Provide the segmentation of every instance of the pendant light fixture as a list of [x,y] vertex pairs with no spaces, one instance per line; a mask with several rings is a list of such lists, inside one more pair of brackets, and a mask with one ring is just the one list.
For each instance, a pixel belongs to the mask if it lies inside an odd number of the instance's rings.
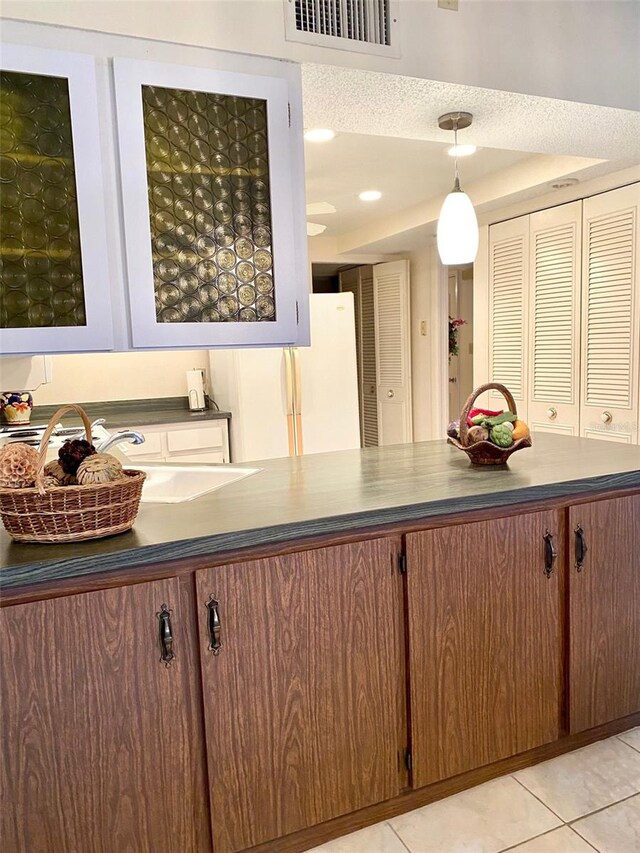
[[[477,218],[472,204],[468,196],[461,190],[458,174],[458,160],[455,156],[455,180],[453,189],[444,200],[437,225],[437,245],[441,262],[446,265],[459,265],[474,262],[477,254],[479,239]],[[467,112],[451,112],[440,116],[438,122],[441,129],[454,131],[454,145],[458,146],[457,131],[471,126],[473,115]]]

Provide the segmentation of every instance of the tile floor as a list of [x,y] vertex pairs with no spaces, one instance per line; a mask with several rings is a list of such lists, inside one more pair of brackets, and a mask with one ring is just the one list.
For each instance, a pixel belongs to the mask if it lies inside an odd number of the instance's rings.
[[499,778],[440,801],[317,847],[310,853],[502,853],[594,853],[640,853],[640,727],[505,777]]

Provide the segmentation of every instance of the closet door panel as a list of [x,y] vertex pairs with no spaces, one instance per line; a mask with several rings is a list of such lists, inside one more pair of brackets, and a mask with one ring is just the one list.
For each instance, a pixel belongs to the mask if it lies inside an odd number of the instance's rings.
[[640,184],[638,183],[584,200],[583,208],[582,382],[581,435],[626,443],[638,443],[640,332],[640,263],[639,240]]
[[530,216],[529,291],[529,318],[528,422],[531,428],[540,431],[572,435],[579,435],[580,286],[581,280],[581,224],[582,202],[578,201],[535,213]]

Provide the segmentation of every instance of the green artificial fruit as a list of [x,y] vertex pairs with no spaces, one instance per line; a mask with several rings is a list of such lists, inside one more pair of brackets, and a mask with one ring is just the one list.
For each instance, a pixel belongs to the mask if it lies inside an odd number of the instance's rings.
[[506,425],[505,421],[494,426],[493,427],[490,432],[490,438],[492,442],[501,447],[506,448],[513,444],[513,438],[512,431]]

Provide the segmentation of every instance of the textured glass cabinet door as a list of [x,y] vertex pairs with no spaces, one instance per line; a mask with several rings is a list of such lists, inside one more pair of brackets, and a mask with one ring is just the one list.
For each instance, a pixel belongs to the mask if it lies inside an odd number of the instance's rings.
[[296,286],[287,83],[284,79],[119,59],[114,60],[129,294],[134,347],[255,345],[294,342],[296,338]]
[[0,75],[0,348],[3,353],[27,353],[109,349],[112,341],[100,154],[100,138],[97,107],[94,58],[84,55],[3,45]]

